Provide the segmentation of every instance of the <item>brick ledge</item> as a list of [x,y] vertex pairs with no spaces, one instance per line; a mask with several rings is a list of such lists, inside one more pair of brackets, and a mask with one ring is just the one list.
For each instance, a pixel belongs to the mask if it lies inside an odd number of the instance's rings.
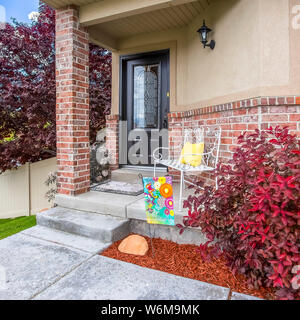
[[168,114],[168,118],[185,118],[194,116],[231,110],[263,106],[281,106],[300,105],[300,97],[296,96],[282,96],[274,97],[268,96],[270,97],[258,97],[246,99],[228,103],[210,106],[194,109],[188,111],[176,112],[172,112]]

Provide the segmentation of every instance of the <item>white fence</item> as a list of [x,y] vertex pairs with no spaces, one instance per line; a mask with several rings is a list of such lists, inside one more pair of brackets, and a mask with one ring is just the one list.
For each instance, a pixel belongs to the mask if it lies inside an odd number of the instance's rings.
[[52,158],[45,160],[30,164],[29,162],[17,169],[7,171],[0,175],[0,219],[5,218],[9,218],[34,214],[45,208],[49,208],[54,204],[45,199],[45,194],[49,188],[44,183],[49,173],[56,171],[56,158]]

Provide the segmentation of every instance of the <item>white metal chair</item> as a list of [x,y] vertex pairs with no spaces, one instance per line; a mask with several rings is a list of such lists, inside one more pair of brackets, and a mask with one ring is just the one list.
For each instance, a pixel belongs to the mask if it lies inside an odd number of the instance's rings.
[[[183,144],[173,147],[174,151],[171,156],[171,148],[163,147],[156,148],[153,153],[154,163],[154,178],[156,175],[156,166],[159,164],[172,168],[181,172],[180,184],[179,211],[182,211],[182,198],[184,183],[196,185],[190,181],[184,179],[185,172],[191,174],[205,172],[210,172],[215,170],[217,166],[219,156],[219,152],[221,136],[221,127],[200,127],[202,128],[190,129],[184,129],[184,135]],[[181,152],[183,147],[187,142],[196,143],[204,142],[204,153],[193,153],[189,154]],[[183,156],[202,156],[201,164],[196,166],[186,163],[182,163]],[[168,152],[167,159],[164,159],[162,152]],[[215,178],[215,182],[216,190],[218,187],[218,181],[216,176]]]

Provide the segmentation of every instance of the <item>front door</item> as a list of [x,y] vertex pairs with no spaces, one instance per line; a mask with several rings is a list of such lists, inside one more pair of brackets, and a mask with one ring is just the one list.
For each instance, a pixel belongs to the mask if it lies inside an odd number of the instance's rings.
[[[169,111],[169,51],[164,51],[124,57],[121,58],[122,69],[121,76],[121,118],[125,127],[122,134],[124,135],[126,130],[127,143],[126,148],[124,139],[120,144],[123,162],[122,164],[133,166],[153,166],[153,151],[159,146],[168,147],[168,128],[167,115]],[[127,153],[124,157],[124,152]]]

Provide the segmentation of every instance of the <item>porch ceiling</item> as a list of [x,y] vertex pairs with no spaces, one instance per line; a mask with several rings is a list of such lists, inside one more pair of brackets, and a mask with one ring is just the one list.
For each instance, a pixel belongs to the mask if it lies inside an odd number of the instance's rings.
[[205,0],[206,5],[203,5],[204,1],[197,1],[186,4],[162,9],[131,16],[112,21],[106,22],[96,26],[104,32],[115,38],[121,38],[138,34],[143,33],[159,31],[177,27],[182,27],[188,24],[195,17],[205,10],[207,3]]
[[43,0],[47,3],[55,8],[60,8],[71,4],[79,6],[79,18],[81,25],[89,27],[90,39],[94,42],[111,50],[118,50],[118,40],[139,34],[162,31],[173,28],[180,28],[189,24],[192,20],[206,9],[213,0]]
[[[190,1],[186,1],[182,4],[174,6],[169,6],[167,7],[135,14],[130,14],[124,17],[112,18],[107,21],[89,26],[89,31],[91,40],[99,44],[112,50],[118,49],[118,41],[124,38],[140,34],[162,31],[174,28],[180,28],[189,24],[193,19],[204,11],[209,5],[212,0],[194,0]],[[82,24],[89,24],[89,22],[85,23]]]

